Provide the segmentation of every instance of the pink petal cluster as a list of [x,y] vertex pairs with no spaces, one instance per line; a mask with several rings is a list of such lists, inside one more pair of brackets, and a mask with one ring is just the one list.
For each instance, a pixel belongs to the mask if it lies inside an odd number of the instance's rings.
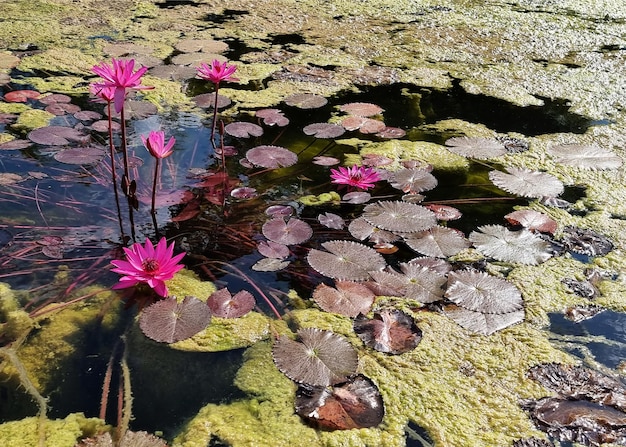
[[116,268],[112,269],[113,272],[123,275],[117,284],[112,287],[114,289],[130,288],[140,283],[145,283],[150,287],[159,295],[164,297],[168,296],[168,290],[165,281],[173,278],[174,274],[184,267],[182,264],[176,264],[185,256],[185,252],[174,256],[173,253],[174,243],[168,246],[165,238],[163,236],[155,247],[149,239],[147,239],[144,246],[138,243],[133,244],[130,248],[124,248],[127,260],[115,260],[111,262]]
[[174,137],[171,137],[167,144],[165,144],[165,135],[163,131],[151,131],[147,138],[142,135],[141,137],[144,145],[153,157],[162,159],[167,157],[173,153],[172,149],[176,141]]
[[101,88],[105,87],[114,89],[114,100],[115,110],[118,114],[122,110],[126,94],[128,89],[151,89],[154,87],[141,86],[141,77],[147,71],[148,67],[141,67],[135,73],[134,70],[135,59],[124,60],[112,58],[112,66],[103,62],[92,67],[92,71],[103,79],[104,82],[91,84],[96,88]]
[[95,96],[102,101],[94,100],[95,102],[99,102],[103,101],[106,103],[112,103],[115,98],[115,88],[111,87],[105,87],[100,84],[92,83],[89,87],[90,93]]
[[376,170],[372,168],[354,165],[350,168],[340,167],[337,169],[331,169],[331,173],[332,183],[342,184],[361,189],[366,190],[375,186],[375,182],[376,182],[382,179]]
[[233,77],[233,75],[237,67],[234,65],[230,65],[226,62],[222,63],[216,59],[211,62],[211,66],[205,63],[201,63],[200,67],[197,69],[198,75],[202,79],[210,81],[217,85],[222,81],[238,81],[238,79]]

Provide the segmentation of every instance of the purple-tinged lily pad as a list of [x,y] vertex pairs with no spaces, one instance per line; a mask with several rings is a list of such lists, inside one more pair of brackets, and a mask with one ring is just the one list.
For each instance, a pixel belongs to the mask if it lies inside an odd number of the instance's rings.
[[350,115],[342,120],[341,124],[346,130],[351,131],[357,130],[362,133],[367,134],[375,134],[382,131],[386,126],[384,122],[369,118],[357,116]]
[[359,217],[353,220],[348,226],[348,230],[353,237],[359,240],[363,240],[367,239],[371,242],[378,243],[390,243],[400,240],[399,236],[391,232],[377,228],[378,227],[372,225],[364,219]]
[[326,212],[326,213],[318,215],[318,221],[323,225],[329,228],[334,229],[341,230],[345,226],[345,222],[343,218],[337,214]]
[[80,111],[81,109],[80,107],[74,104],[66,103],[52,103],[45,108],[45,111],[54,115],[59,116],[70,114],[74,114]]
[[332,166],[336,165],[340,163],[340,160],[334,157],[326,156],[317,156],[313,158],[312,163],[317,165],[324,166]]
[[356,102],[354,103],[350,103],[339,106],[339,110],[345,113],[352,115],[364,117],[368,117],[381,114],[384,110],[379,106],[375,104],[362,102]]
[[299,244],[305,242],[311,238],[313,231],[309,224],[297,218],[291,218],[286,221],[281,218],[273,218],[265,223],[262,227],[262,232],[265,237],[271,241],[287,245]]
[[94,111],[88,110],[83,110],[76,112],[73,116],[77,119],[83,121],[91,121],[98,120],[102,118],[102,114]]
[[315,249],[311,249],[307,257],[308,262],[311,267],[322,275],[335,279],[345,280],[362,281],[369,279],[370,272],[382,270],[386,265],[384,258],[372,248],[356,242],[340,240],[323,242],[322,247],[329,251],[323,251]]
[[313,328],[305,328],[298,331],[299,342],[286,336],[281,336],[275,341],[272,351],[275,364],[280,371],[295,382],[318,386],[328,386],[343,382],[349,377],[356,373],[358,362],[357,352],[347,339],[330,331]]
[[432,211],[435,215],[438,221],[449,221],[461,219],[462,215],[461,211],[456,208],[450,206],[438,204],[429,204],[423,206]]
[[211,317],[211,312],[208,306],[203,302],[194,297],[186,296],[182,302],[178,302],[175,297],[168,297],[153,304],[143,310],[139,319],[139,324],[142,331],[146,336],[158,342],[172,343],[189,338],[206,328],[210,321]]
[[538,231],[542,233],[554,234],[558,227],[557,222],[545,214],[534,210],[526,209],[524,210],[520,210],[514,211],[504,216],[505,219],[512,225],[521,226],[531,231]]
[[246,158],[255,165],[271,169],[292,166],[298,162],[298,155],[288,149],[279,146],[263,145],[254,147],[246,152]]
[[300,385],[296,393],[296,413],[320,430],[345,430],[365,428],[379,426],[384,416],[384,407],[381,395],[374,383],[364,376],[358,375],[344,383],[330,387]]
[[422,338],[422,332],[416,325],[412,317],[399,310],[393,309],[387,309],[374,313],[373,318],[369,319],[363,315],[358,316],[353,323],[354,330],[365,345],[380,352],[397,355],[413,350],[418,345]]
[[286,205],[272,205],[265,210],[265,214],[276,218],[281,217],[288,217],[294,214],[294,208],[290,206]]
[[443,287],[446,282],[446,277],[436,271],[420,265],[408,263],[400,263],[402,274],[391,269],[370,273],[373,279],[382,287],[397,291],[395,295],[400,296],[417,301],[421,303],[431,303],[439,301],[443,298]]
[[342,281],[340,280],[335,282],[334,288],[322,283],[317,286],[313,292],[312,297],[322,310],[328,312],[335,313],[353,318],[360,314],[367,314],[373,304],[375,297],[374,293],[367,287],[360,283],[349,281]]
[[18,150],[27,148],[31,146],[32,142],[28,140],[19,139],[15,139],[15,140],[8,141],[0,144],[0,150]]
[[227,288],[222,288],[211,294],[208,298],[206,303],[214,316],[222,318],[238,318],[250,312],[254,307],[256,303],[253,295],[249,292],[245,290],[241,290],[234,295],[231,294]]
[[420,169],[410,169],[404,168],[390,174],[387,179],[391,186],[397,189],[401,190],[405,193],[419,193],[434,189],[438,184],[437,180],[430,172]]
[[406,233],[422,231],[426,230],[435,226],[437,222],[433,212],[420,205],[398,201],[380,201],[368,205],[364,208],[362,216],[369,223],[379,228],[394,232],[402,232]]
[[242,199],[250,199],[258,197],[258,193],[256,189],[255,188],[247,187],[239,187],[234,189],[233,189],[230,194],[233,198]]
[[251,270],[262,272],[273,272],[282,270],[290,264],[290,260],[285,260],[274,258],[265,258],[261,259],[251,266]]
[[375,135],[380,138],[391,139],[397,139],[402,138],[406,135],[406,131],[400,128],[394,127],[390,127],[386,126],[380,131]]
[[303,131],[306,135],[315,136],[316,138],[327,139],[337,138],[345,133],[345,129],[343,127],[336,124],[328,123],[314,123],[308,125],[303,128]]
[[283,127],[289,125],[289,120],[280,109],[271,109],[262,109],[255,112],[255,116],[262,119],[262,120],[265,125],[271,126],[275,125],[279,127]]
[[258,251],[265,257],[270,258],[283,259],[289,256],[290,252],[288,246],[283,244],[271,241],[260,241],[257,247]]
[[110,124],[108,120],[97,120],[90,125],[91,129],[97,132],[105,133],[109,133],[109,125],[114,133],[121,131],[121,124],[115,121],[110,122]]
[[35,129],[28,133],[27,138],[37,144],[52,146],[55,145],[67,145],[72,142],[76,142],[82,144],[86,144],[90,139],[89,135],[87,135],[73,128],[60,126],[47,126],[45,127]]
[[[198,95],[192,98],[198,107],[205,108],[213,108],[215,105],[215,92],[210,92],[212,93],[207,93]],[[228,98],[218,94],[218,101],[217,105],[218,109],[224,108],[229,106],[233,102]]]
[[39,102],[40,102],[47,105],[58,103],[70,103],[71,101],[71,97],[67,95],[55,93],[41,97],[38,98]]
[[247,122],[235,122],[225,125],[225,132],[229,135],[239,138],[248,138],[253,136],[256,137],[263,135],[263,128],[255,124]]
[[298,94],[293,94],[285,98],[284,102],[288,105],[302,109],[314,109],[322,107],[328,103],[328,100],[322,96],[314,94],[304,93],[296,93]]
[[353,191],[355,192],[346,193],[342,198],[342,200],[348,203],[355,204],[361,204],[369,202],[371,198],[371,194],[367,192],[363,191]]

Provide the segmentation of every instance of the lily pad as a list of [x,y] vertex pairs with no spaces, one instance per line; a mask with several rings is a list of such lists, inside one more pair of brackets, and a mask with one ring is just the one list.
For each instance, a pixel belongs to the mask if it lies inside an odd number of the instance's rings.
[[245,290],[241,290],[234,295],[231,295],[230,291],[226,288],[222,288],[212,293],[208,298],[206,303],[214,316],[224,318],[238,318],[246,314],[252,310],[256,303],[253,295],[249,292]]
[[416,325],[412,317],[402,311],[395,309],[386,309],[379,312],[375,312],[371,319],[361,315],[356,318],[353,325],[355,332],[363,342],[367,346],[380,352],[397,355],[413,350],[418,345],[422,338],[422,332]]
[[263,128],[255,124],[247,122],[234,122],[226,125],[224,129],[226,133],[232,136],[239,138],[248,138],[253,136],[256,137],[263,135]]
[[271,169],[274,169],[291,166],[298,162],[298,155],[286,148],[269,145],[263,145],[254,147],[246,152],[246,158],[255,165]]
[[323,225],[328,228],[340,230],[345,226],[345,222],[342,217],[336,214],[327,212],[326,213],[318,215],[318,221]]
[[362,216],[366,221],[375,226],[393,232],[403,232],[408,233],[426,230],[436,225],[436,219],[434,213],[420,205],[398,201],[381,201],[367,205],[364,209]]
[[439,226],[434,227],[424,231],[410,234],[410,236],[404,238],[405,243],[413,250],[426,256],[444,258],[455,255],[471,245],[469,241],[457,230],[451,228]]
[[493,184],[509,193],[524,197],[534,198],[547,197],[556,197],[564,192],[564,184],[555,177],[547,173],[521,168],[507,167],[508,174],[500,171],[490,171],[489,177]]
[[328,103],[328,100],[322,96],[314,94],[306,93],[296,93],[298,94],[293,94],[285,98],[284,101],[288,105],[302,109],[314,109],[322,107]]
[[488,314],[470,310],[453,304],[443,307],[443,313],[462,327],[472,332],[484,335],[490,335],[500,330],[524,320],[525,315],[523,310],[500,314]]
[[255,112],[255,116],[262,119],[263,123],[266,125],[271,126],[275,125],[279,127],[283,127],[288,125],[290,121],[284,114],[281,110],[277,109],[262,109]]
[[413,194],[434,189],[438,183],[436,178],[429,172],[422,169],[409,169],[405,168],[391,173],[387,179],[391,186],[404,192]]
[[611,151],[594,146],[575,144],[567,144],[548,147],[547,152],[554,157],[556,162],[563,165],[577,167],[582,169],[599,170],[618,169],[623,163],[623,159]]
[[383,257],[373,249],[357,242],[338,240],[324,242],[321,246],[327,250],[327,252],[315,249],[311,249],[307,257],[308,262],[311,267],[322,275],[335,279],[359,281],[365,280],[369,278],[369,272],[377,271],[381,270],[385,267],[386,263]]
[[558,227],[557,222],[545,214],[534,210],[527,209],[525,210],[518,210],[510,213],[504,216],[507,221],[513,225],[519,225],[531,231],[538,231],[543,233],[554,234]]
[[345,129],[343,127],[336,124],[326,123],[315,123],[307,125],[303,128],[303,132],[307,135],[312,135],[316,137],[316,138],[327,139],[337,138],[345,133]]
[[318,386],[328,386],[343,382],[356,373],[358,362],[357,352],[347,339],[330,331],[313,328],[305,328],[298,331],[299,342],[286,336],[279,337],[274,344],[272,351],[275,364],[280,371],[295,382]]
[[178,302],[175,297],[168,297],[153,304],[143,310],[139,319],[139,324],[142,331],[146,336],[158,342],[172,343],[189,338],[201,331],[209,324],[211,317],[211,312],[207,305],[203,302],[194,297],[188,296],[182,302]]
[[370,274],[375,281],[382,287],[397,291],[393,295],[415,300],[421,303],[431,303],[439,301],[443,298],[443,287],[446,282],[446,277],[438,272],[421,265],[413,263],[401,263],[400,266],[402,273],[391,270],[372,272]]
[[72,142],[83,144],[87,143],[90,139],[89,135],[87,135],[73,128],[61,126],[47,126],[45,127],[37,128],[28,133],[27,138],[37,144],[52,146],[61,145],[68,145]]
[[91,146],[90,147],[70,148],[59,151],[54,154],[54,158],[58,161],[67,164],[83,165],[86,164],[95,164],[101,161],[106,154],[104,148]]
[[523,229],[519,231],[511,231],[502,226],[496,225],[488,225],[478,227],[478,231],[474,231],[469,235],[469,239],[480,252],[499,261],[532,265],[534,265],[544,262],[552,256],[549,243],[527,229]]
[[322,283],[317,286],[313,292],[312,298],[324,311],[335,313],[353,318],[360,314],[367,314],[373,304],[375,297],[374,293],[364,285],[356,282],[338,280],[335,284],[334,288]]
[[523,310],[523,300],[520,291],[511,283],[501,278],[494,277],[483,272],[473,271],[459,271],[448,274],[448,285],[444,296],[459,306],[469,310],[486,314],[502,314]]
[[495,139],[475,137],[454,137],[447,140],[445,144],[450,151],[458,155],[471,158],[482,159],[488,159],[501,156],[507,153],[505,146],[502,143]]
[[262,227],[262,232],[265,237],[274,242],[286,245],[299,244],[309,240],[313,233],[312,229],[308,223],[296,218],[291,218],[286,221],[281,218],[275,218],[266,222]]

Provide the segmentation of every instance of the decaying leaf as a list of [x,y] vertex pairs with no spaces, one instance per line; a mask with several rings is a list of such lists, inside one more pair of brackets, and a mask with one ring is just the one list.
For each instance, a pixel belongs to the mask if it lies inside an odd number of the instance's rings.
[[511,231],[502,226],[496,225],[487,225],[478,227],[478,231],[474,231],[469,235],[469,239],[479,251],[485,255],[500,261],[533,265],[544,262],[551,257],[550,248],[550,244],[535,234],[525,229],[518,231]]
[[557,229],[557,222],[544,213],[529,209],[519,210],[511,212],[504,216],[507,221],[511,224],[521,226],[531,231],[538,231],[544,233],[553,234]]
[[381,395],[374,383],[369,378],[359,375],[341,384],[331,387],[300,385],[296,393],[296,413],[318,428],[325,430],[345,430],[372,427],[379,425],[384,415],[384,407]]
[[287,267],[291,261],[274,258],[263,258],[251,266],[252,270],[256,271],[265,272],[272,272],[281,270]]
[[568,227],[564,229],[562,242],[567,250],[587,256],[602,256],[608,254],[613,248],[613,243],[605,236],[592,230],[573,227]]
[[402,311],[395,309],[386,309],[379,312],[375,312],[371,320],[363,315],[358,316],[353,323],[354,330],[365,345],[380,352],[398,355],[412,350],[418,345],[422,338],[422,332],[416,325],[412,317]]
[[281,336],[275,341],[272,352],[275,364],[279,370],[292,380],[305,384],[324,387],[344,382],[349,377],[355,374],[358,363],[357,353],[347,339],[332,332],[315,328],[305,328],[298,331],[299,342],[286,336]]

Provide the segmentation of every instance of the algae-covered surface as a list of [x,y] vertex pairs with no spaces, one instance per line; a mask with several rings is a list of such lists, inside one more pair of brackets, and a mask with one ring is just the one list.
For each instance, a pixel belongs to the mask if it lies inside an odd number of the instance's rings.
[[[488,264],[491,273],[504,275],[523,292],[526,321],[488,336],[470,334],[442,314],[406,306],[425,336],[416,350],[394,357],[366,349],[353,332],[351,320],[313,308],[305,295],[298,300],[310,307],[293,311],[281,322],[255,312],[237,321],[218,320],[199,335],[169,347],[146,340],[135,325],[127,335],[134,358],[129,362],[135,395],[134,410],[142,427],[165,431],[173,446],[202,447],[216,443],[238,446],[406,446],[408,424],[422,428],[436,447],[508,446],[521,437],[544,437],[519,405],[519,400],[547,396],[549,392],[525,376],[529,367],[544,362],[576,363],[585,360],[559,350],[550,341],[549,314],[591,303],[562,284],[563,278],[585,279],[585,270],[593,267],[607,274],[595,285],[601,294],[592,303],[619,312],[626,310],[625,256],[626,242],[626,191],[623,166],[612,170],[582,169],[557,163],[546,151],[555,144],[593,144],[625,158],[626,92],[626,11],[622,0],[580,1],[367,0],[323,1],[314,0],[198,1],[0,0],[0,80],[11,78],[4,91],[30,87],[42,93],[65,93],[83,100],[94,77],[89,67],[112,56],[130,56],[151,67],[169,63],[181,52],[175,47],[186,39],[212,39],[228,43],[231,49],[221,54],[237,65],[240,84],[225,84],[219,92],[234,102],[223,114],[228,117],[263,107],[279,107],[291,93],[313,93],[329,97],[343,94],[366,102],[368,91],[387,99],[385,114],[403,117],[409,139],[383,141],[349,136],[335,142],[345,149],[344,164],[359,163],[369,155],[383,155],[391,159],[390,170],[398,169],[405,160],[419,159],[455,184],[488,184],[485,172],[505,166],[547,171],[571,188],[581,190],[568,211],[532,200],[520,207],[544,212],[558,222],[557,239],[566,226],[593,229],[613,241],[612,252],[589,260],[564,254],[537,266]],[[326,329],[346,336],[359,351],[359,371],[378,385],[387,411],[380,427],[322,432],[307,425],[294,413],[295,385],[276,369],[271,356],[271,339],[303,327]],[[89,367],[92,353],[85,350],[86,338],[120,332],[120,322],[133,319],[116,304],[101,311],[110,298],[108,292],[33,321],[20,306],[33,297],[17,300],[9,286],[0,290],[2,341],[9,342],[29,334],[15,350],[36,390],[46,397],[78,396],[82,387],[73,368]],[[0,371],[8,400],[17,408],[12,416],[3,412],[0,437],[9,446],[40,445],[41,418],[31,418],[37,407],[20,386],[20,376],[5,356]],[[505,136],[527,139],[531,150],[484,163],[479,174],[469,172],[475,165],[443,147],[447,136],[481,137]],[[205,120],[211,115],[194,104],[189,91],[200,88],[193,79],[165,79],[148,72],[142,83],[156,87],[137,95],[155,104],[163,117],[184,111]],[[14,123],[1,127],[0,142],[24,137],[30,130],[48,125],[54,116],[27,104],[0,102],[1,113],[19,115]],[[51,435],[45,446],[68,446],[102,428],[105,422],[83,418],[74,407],[45,426],[63,426],[67,432]],[[217,287],[185,270],[168,284],[173,295],[207,298]],[[297,199],[308,207],[337,204],[337,194],[318,191]],[[480,263],[482,255],[470,249],[460,254]],[[110,347],[97,354],[100,366],[107,363]],[[207,374],[203,362],[217,364]],[[229,362],[220,374],[219,361]],[[394,304],[379,297],[378,305]],[[233,348],[231,355],[214,353]]]

